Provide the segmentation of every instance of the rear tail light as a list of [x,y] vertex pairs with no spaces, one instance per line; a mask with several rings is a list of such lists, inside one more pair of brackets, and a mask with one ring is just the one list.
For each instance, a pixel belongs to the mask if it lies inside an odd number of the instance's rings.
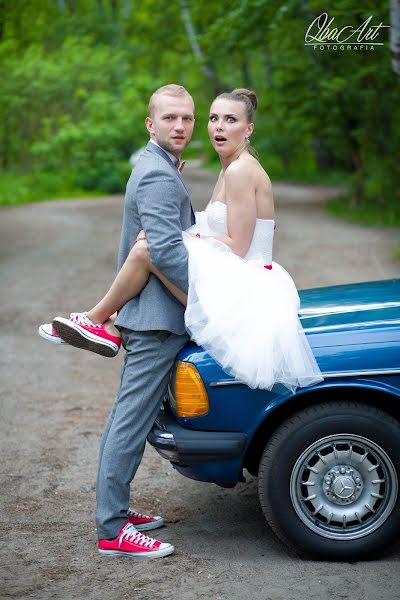
[[203,382],[197,370],[193,364],[181,361],[177,361],[177,365],[174,380],[173,393],[175,404],[174,408],[177,416],[190,418],[206,415],[209,411],[209,402],[207,393]]

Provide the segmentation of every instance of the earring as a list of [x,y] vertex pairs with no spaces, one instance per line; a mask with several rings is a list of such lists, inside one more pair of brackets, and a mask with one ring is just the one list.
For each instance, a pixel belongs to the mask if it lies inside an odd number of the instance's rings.
[[245,136],[245,139],[246,143],[249,143],[249,136]]

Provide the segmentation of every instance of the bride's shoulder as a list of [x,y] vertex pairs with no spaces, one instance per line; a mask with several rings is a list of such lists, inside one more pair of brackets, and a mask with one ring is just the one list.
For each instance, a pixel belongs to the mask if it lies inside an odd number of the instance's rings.
[[244,159],[240,158],[234,161],[226,168],[224,176],[225,180],[236,180],[239,178],[252,178],[256,175],[257,171],[257,164],[250,160]]

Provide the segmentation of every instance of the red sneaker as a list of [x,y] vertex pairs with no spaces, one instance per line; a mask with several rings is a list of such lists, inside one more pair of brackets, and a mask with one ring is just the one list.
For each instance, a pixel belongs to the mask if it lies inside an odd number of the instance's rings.
[[121,344],[121,340],[120,336],[110,335],[103,324],[95,324],[88,318],[86,312],[82,313],[71,313],[70,318],[56,317],[53,321],[53,326],[56,332],[61,338],[74,347],[85,349],[107,357],[114,357],[118,352]]
[[129,509],[127,513],[128,518],[128,522],[132,524],[138,531],[146,531],[158,528],[164,525],[165,523],[164,519],[160,516],[154,516],[144,515],[133,510]]
[[113,540],[100,539],[98,542],[98,549],[100,554],[109,555],[117,555],[142,558],[153,558],[166,556],[174,552],[174,546],[168,543],[164,543],[149,537],[144,534],[137,531],[131,523],[127,522],[121,528],[118,537]]
[[54,329],[51,323],[47,323],[39,326],[38,332],[41,337],[52,343],[57,344],[65,344],[66,342],[60,338]]

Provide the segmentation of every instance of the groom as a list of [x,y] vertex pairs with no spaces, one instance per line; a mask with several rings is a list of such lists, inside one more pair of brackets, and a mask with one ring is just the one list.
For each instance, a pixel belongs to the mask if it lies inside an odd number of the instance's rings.
[[[158,278],[151,274],[148,283],[141,293],[123,306],[115,323],[121,332],[125,353],[119,390],[101,440],[97,482],[97,512],[96,517],[99,552],[103,554],[154,557],[166,556],[174,551],[174,546],[149,537],[140,532],[157,528],[164,524],[163,518],[141,515],[129,508],[130,486],[142,458],[147,436],[154,422],[166,391],[170,372],[177,354],[189,339],[184,327],[184,307],[171,295]],[[194,125],[194,105],[192,97],[182,86],[167,85],[157,89],[150,98],[148,116],[145,122],[150,135],[150,141],[141,156],[127,184],[118,267],[124,263],[140,230],[144,230],[151,259],[156,268],[176,286],[186,293],[188,289],[187,253],[182,240],[182,231],[194,223],[194,217],[188,192],[179,172],[181,154],[190,141]]]

